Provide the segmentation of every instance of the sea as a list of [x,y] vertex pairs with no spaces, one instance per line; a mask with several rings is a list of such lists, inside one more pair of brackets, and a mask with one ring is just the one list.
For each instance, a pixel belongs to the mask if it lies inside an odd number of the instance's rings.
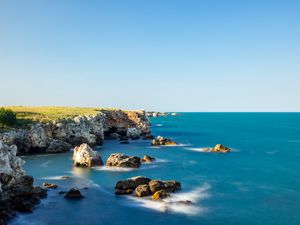
[[[35,179],[35,185],[40,185],[44,182],[56,183],[59,188],[48,191],[48,197],[39,204],[32,213],[24,214],[18,214],[16,218],[10,221],[10,225],[128,225],[136,224],[149,225],[300,225],[300,113],[179,113],[179,116],[151,118],[152,134],[170,138],[178,143],[178,146],[167,146],[155,147],[151,146],[151,141],[143,140],[134,140],[127,144],[121,144],[115,140],[106,140],[102,146],[95,147],[94,150],[99,151],[104,162],[113,153],[122,153],[129,155],[142,157],[148,155],[155,157],[156,162],[143,164],[139,169],[127,169],[100,167],[90,169],[73,167],[72,153],[30,155],[21,157],[27,162],[24,167],[27,174],[32,175]],[[177,180],[181,182],[182,190],[173,194],[164,201],[158,202],[145,198],[140,198],[132,196],[115,196],[114,188],[117,181],[135,176],[145,176],[152,179],[171,180]],[[65,199],[59,192],[68,190],[73,187],[79,188],[85,197],[78,200]],[[215,153],[202,151],[205,147],[212,147],[219,143],[231,148],[231,153]],[[191,201],[191,204],[179,203],[186,200]],[[70,176],[70,179],[62,179],[61,176]]]

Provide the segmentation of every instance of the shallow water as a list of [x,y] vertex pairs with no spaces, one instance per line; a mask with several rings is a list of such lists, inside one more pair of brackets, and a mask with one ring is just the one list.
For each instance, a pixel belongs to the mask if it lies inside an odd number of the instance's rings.
[[[133,141],[128,145],[122,145],[115,141],[106,141],[103,146],[97,148],[105,161],[111,153],[120,152],[130,155],[142,156],[146,154],[153,156],[158,159],[155,163],[145,164],[139,169],[110,169],[103,167],[91,169],[74,168],[72,164],[72,153],[28,156],[24,157],[26,161],[25,170],[36,178],[36,186],[46,181],[53,182],[60,186],[55,190],[49,190],[47,199],[43,200],[33,213],[20,215],[10,223],[14,225],[21,224],[39,225],[66,224],[74,225],[93,224],[127,225],[136,223],[145,224],[171,224],[175,225],[194,224],[208,224],[215,225],[234,224],[251,225],[256,224],[271,225],[300,225],[300,113],[185,113],[181,116],[175,117],[152,118],[153,134],[170,137],[181,144],[175,147],[149,147],[149,141]],[[119,180],[138,175],[143,175],[151,178],[179,180],[182,184],[182,191],[175,194],[169,199],[161,203],[156,203],[150,200],[114,195],[114,185]],[[67,200],[57,193],[75,186],[81,188],[85,198],[78,200]],[[202,152],[201,148],[214,146],[218,142],[234,149],[230,154],[221,154]],[[177,200],[192,200],[194,205],[172,204]],[[63,180],[59,178],[64,175],[69,175],[72,179]]]

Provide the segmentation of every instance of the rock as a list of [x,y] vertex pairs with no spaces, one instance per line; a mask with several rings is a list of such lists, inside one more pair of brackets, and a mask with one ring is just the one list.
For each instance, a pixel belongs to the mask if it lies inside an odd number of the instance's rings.
[[114,139],[116,139],[120,138],[120,135],[116,133],[112,133],[111,135],[110,133],[110,137]]
[[43,185],[43,187],[51,189],[56,189],[58,186],[55,184],[48,183],[44,182]]
[[130,138],[139,138],[139,137],[141,134],[141,130],[135,127],[130,127],[132,128],[127,128],[126,136]]
[[170,196],[170,194],[164,190],[160,190],[156,192],[152,195],[152,200],[159,201],[157,200],[161,200]]
[[146,155],[140,160],[143,162],[151,162],[155,161],[155,158],[148,155]]
[[145,184],[141,185],[139,185],[135,190],[135,192],[136,196],[140,197],[149,196],[151,195],[151,191],[150,190],[149,185]]
[[66,179],[70,179],[72,177],[68,176],[61,176],[61,179],[66,180]]
[[156,138],[152,140],[152,144],[153,146],[168,145],[177,145],[177,143],[171,140],[161,136],[160,136],[156,137]]
[[93,151],[91,147],[87,144],[82,144],[78,147],[77,145],[74,149],[73,157],[74,165],[77,166],[88,167],[99,166],[103,165],[103,162],[99,152],[95,151]]
[[150,181],[150,179],[146,177],[140,176],[136,177],[133,177],[126,180],[124,180],[118,181],[115,187],[116,192],[114,193],[119,194],[130,194],[140,185],[148,184]]
[[158,191],[165,189],[164,183],[162,181],[158,180],[151,180],[149,183],[149,185],[150,189],[153,194]]
[[40,198],[46,198],[47,196],[47,190],[40,187],[35,187],[34,189],[34,193]]
[[64,141],[58,140],[52,140],[50,143],[49,147],[46,150],[47,153],[57,153],[66,152],[70,151],[70,150],[72,146],[68,143]]
[[123,167],[138,168],[139,167],[141,163],[141,159],[138,157],[133,156],[129,156],[119,153],[113,153],[115,154],[111,154],[107,160],[106,165],[107,166],[119,167]]
[[133,190],[132,189],[128,189],[124,190],[116,189],[115,191],[115,195],[126,195],[134,193],[133,192]]
[[214,148],[211,148],[211,152],[221,152],[226,153],[230,152],[230,148],[226,147],[225,146],[221,144],[217,144]]
[[82,198],[83,196],[80,191],[76,188],[71,188],[66,194],[64,197],[66,198],[70,198],[75,199]]
[[181,190],[181,183],[177,181],[173,180],[169,180],[171,181],[163,181],[164,187],[167,192],[173,192],[179,190]]

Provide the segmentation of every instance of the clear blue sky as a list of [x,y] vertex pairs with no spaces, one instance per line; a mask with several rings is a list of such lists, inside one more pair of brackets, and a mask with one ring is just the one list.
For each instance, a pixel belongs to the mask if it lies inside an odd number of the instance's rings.
[[200,0],[196,1],[182,0],[138,0],[134,1],[118,0],[95,1],[29,0],[0,0],[0,105],[55,105],[115,107],[133,109],[142,108],[150,110],[173,111],[300,111],[300,1],[252,0]]

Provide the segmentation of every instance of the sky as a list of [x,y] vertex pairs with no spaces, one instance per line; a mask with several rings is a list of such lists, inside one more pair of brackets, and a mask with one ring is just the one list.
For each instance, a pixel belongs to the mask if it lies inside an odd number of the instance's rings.
[[300,1],[282,0],[194,0],[99,0],[95,1],[73,0],[0,0],[0,105],[61,106],[112,107],[128,109],[141,109],[163,111],[182,111],[219,112],[236,111],[241,112],[264,111],[300,111]]

